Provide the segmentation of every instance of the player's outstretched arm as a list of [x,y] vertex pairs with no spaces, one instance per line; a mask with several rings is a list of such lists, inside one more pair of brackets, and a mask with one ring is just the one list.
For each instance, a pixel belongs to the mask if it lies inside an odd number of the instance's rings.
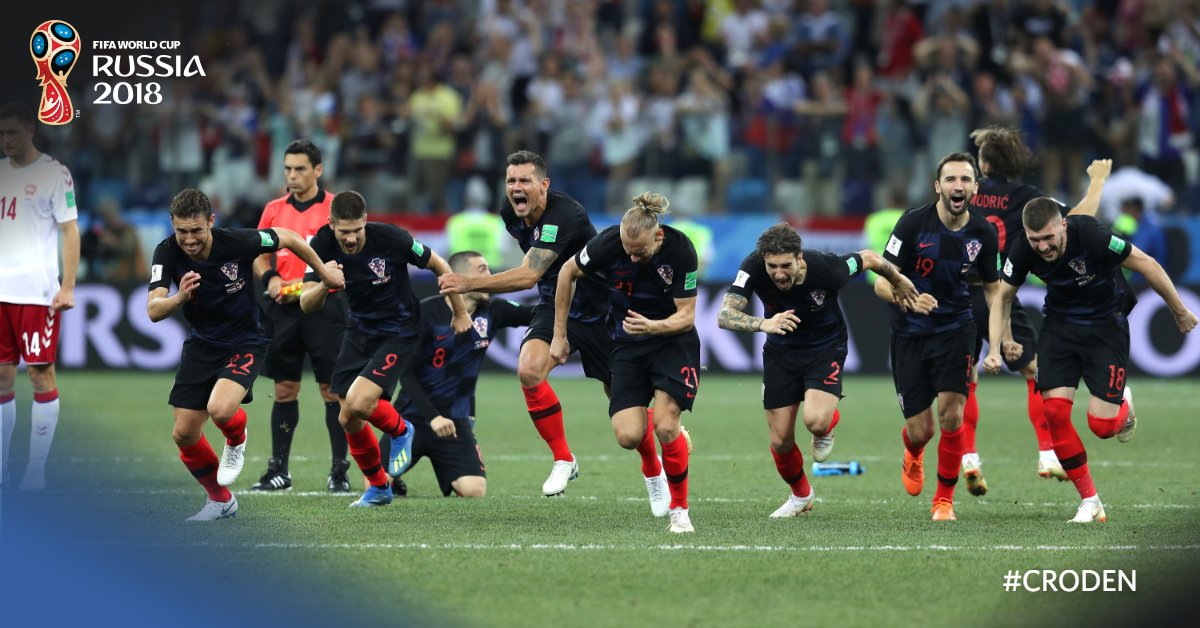
[[441,294],[461,294],[469,292],[504,293],[528,289],[536,285],[543,275],[559,256],[552,250],[537,248],[531,248],[524,257],[521,266],[489,276],[469,278],[457,273],[448,273],[439,277],[439,286]]
[[782,335],[795,330],[801,321],[792,310],[781,312],[770,318],[764,318],[751,315],[744,311],[749,299],[743,296],[729,292],[724,296],[718,318],[719,327],[732,331],[763,331],[769,334],[777,334]]
[[175,294],[168,296],[168,287],[159,287],[150,291],[148,295],[147,310],[148,316],[152,322],[158,322],[172,315],[186,303],[194,294],[200,283],[200,275],[194,271],[190,271],[181,278],[179,288]]
[[1112,160],[1108,159],[1094,160],[1087,169],[1087,173],[1090,179],[1084,198],[1073,208],[1069,211],[1067,215],[1081,215],[1096,216],[1100,203],[1103,186],[1111,174]]
[[1187,333],[1196,327],[1198,319],[1196,314],[1188,310],[1180,298],[1171,280],[1157,261],[1132,244],[1132,250],[1130,254],[1122,264],[1123,267],[1142,274],[1150,286],[1164,301],[1175,318],[1180,333]]
[[62,238],[62,260],[63,264],[61,285],[59,290],[52,299],[51,307],[52,311],[63,311],[74,307],[74,292],[80,255],[81,238],[77,220],[70,220],[59,224],[60,233]]
[[672,315],[665,319],[657,320],[649,319],[630,309],[622,324],[625,332],[631,335],[665,335],[677,333],[691,329],[694,325],[696,297],[674,298],[676,310]]
[[[554,331],[550,349],[551,358],[559,364],[564,364],[570,355],[570,347],[567,335],[568,318],[577,280],[583,273],[573,257],[562,266],[559,272],[555,296],[555,308]],[[531,253],[539,249],[531,249]]]
[[890,301],[901,304],[910,309],[914,308],[918,295],[917,290],[909,278],[903,275],[894,265],[872,250],[865,249],[857,253],[862,258],[864,269],[872,271],[887,281],[890,286]]
[[288,229],[276,227],[274,229],[280,240],[280,247],[289,249],[307,264],[317,275],[328,289],[340,290],[345,288],[344,278],[340,266],[335,265],[331,266],[325,264],[307,242],[295,232]]
[[[466,308],[465,303],[460,293],[446,293],[452,312],[452,327],[457,335],[472,329],[472,325],[469,313]],[[431,271],[440,279],[452,273],[448,263],[435,252],[430,250],[430,260],[425,267]]]

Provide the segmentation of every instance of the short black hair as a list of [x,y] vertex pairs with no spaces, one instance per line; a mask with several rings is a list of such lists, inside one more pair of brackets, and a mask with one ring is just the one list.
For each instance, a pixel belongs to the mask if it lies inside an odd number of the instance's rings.
[[1038,197],[1028,202],[1022,210],[1022,220],[1024,228],[1028,231],[1039,231],[1056,219],[1061,220],[1062,216],[1061,205],[1053,199],[1048,197]]
[[786,254],[799,255],[802,250],[802,238],[787,222],[780,222],[767,229],[759,236],[756,247],[757,252],[762,256],[780,254]]
[[33,109],[25,104],[17,102],[8,102],[0,107],[0,119],[15,118],[21,124],[29,126],[34,126],[37,119]]
[[532,151],[526,150],[520,150],[508,155],[505,167],[532,163],[538,176],[542,178],[546,178],[547,168],[544,159],[538,154]]
[[935,180],[940,181],[943,168],[945,164],[953,162],[965,162],[971,164],[974,179],[978,180],[979,170],[976,160],[970,153],[960,151],[947,155],[940,160],[937,166]]
[[285,156],[289,154],[306,154],[312,166],[314,167],[322,163],[322,157],[320,149],[311,141],[306,139],[297,139],[289,143],[286,147],[284,152]]
[[172,200],[170,204],[170,214],[172,218],[188,219],[196,216],[211,217],[213,213],[210,200],[205,193],[198,189],[192,188],[187,188],[178,193]]
[[332,219],[336,221],[345,220],[359,220],[365,217],[366,213],[366,203],[364,197],[359,193],[355,191],[344,191],[336,194],[333,198],[330,205],[330,215]]
[[484,257],[481,253],[471,250],[466,250],[452,254],[447,261],[448,264],[453,272],[458,272],[465,270],[470,260],[476,257]]

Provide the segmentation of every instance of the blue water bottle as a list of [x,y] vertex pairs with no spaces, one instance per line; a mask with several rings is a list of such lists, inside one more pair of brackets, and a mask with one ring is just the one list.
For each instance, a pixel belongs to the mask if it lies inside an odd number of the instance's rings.
[[853,475],[860,475],[865,472],[865,468],[857,461],[851,461],[847,462],[830,462],[822,463],[814,462],[812,466],[812,472],[814,476]]

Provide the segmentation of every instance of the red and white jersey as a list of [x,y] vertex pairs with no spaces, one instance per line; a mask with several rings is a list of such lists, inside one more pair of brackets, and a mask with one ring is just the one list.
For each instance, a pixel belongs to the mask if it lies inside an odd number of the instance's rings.
[[[299,202],[290,194],[271,201],[266,205],[260,219],[258,229],[281,227],[294,231],[308,242],[318,230],[329,222],[330,204],[334,195],[320,187],[315,197],[307,202]],[[307,264],[288,249],[281,248],[275,252],[276,262],[276,270],[284,281],[291,281],[302,278],[308,269]]]
[[9,158],[0,162],[0,302],[19,304],[49,305],[59,289],[59,224],[78,219],[73,178],[68,168],[48,155],[43,154],[38,160],[24,167],[14,168]]

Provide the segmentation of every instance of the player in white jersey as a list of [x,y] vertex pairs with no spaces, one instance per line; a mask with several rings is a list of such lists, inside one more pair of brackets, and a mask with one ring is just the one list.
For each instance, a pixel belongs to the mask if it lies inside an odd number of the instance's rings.
[[[12,103],[0,106],[0,144],[7,159],[0,161],[0,415],[3,443],[0,452],[0,482],[8,459],[16,415],[14,386],[18,362],[23,359],[27,365],[34,396],[28,465],[19,488],[23,490],[45,489],[45,464],[58,420],[59,406],[54,365],[60,328],[58,313],[74,306],[74,286],[80,251],[80,241],[73,179],[67,167],[36,149],[33,143],[36,119],[30,107]],[[59,236],[62,240],[62,280],[59,284]]]

